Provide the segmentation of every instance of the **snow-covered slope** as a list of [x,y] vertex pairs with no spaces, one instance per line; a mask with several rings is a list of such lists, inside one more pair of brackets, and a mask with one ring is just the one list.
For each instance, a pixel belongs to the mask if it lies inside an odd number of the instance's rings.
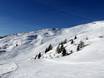
[[98,22],[94,22],[87,24],[85,24],[77,26],[70,28],[56,29],[58,28],[48,29],[42,29],[44,30],[35,31],[27,33],[21,33],[9,35],[2,38],[0,38],[0,78],[104,78],[104,46],[103,48],[104,42],[104,21],[96,21]]

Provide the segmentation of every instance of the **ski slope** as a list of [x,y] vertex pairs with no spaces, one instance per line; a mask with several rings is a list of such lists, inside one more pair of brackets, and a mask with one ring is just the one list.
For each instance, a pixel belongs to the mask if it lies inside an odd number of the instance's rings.
[[[50,29],[46,29],[35,31],[30,32],[26,33],[20,33],[9,35],[1,39],[0,40],[0,77],[3,78],[104,78],[104,45],[104,21],[96,21],[98,22],[94,22],[86,24],[79,25],[71,28],[55,29],[56,28]],[[56,49],[60,43],[61,42],[65,40],[66,38],[67,40],[67,42],[63,45],[65,48],[67,53],[70,53],[72,50],[72,53],[63,57],[61,53],[57,53]],[[83,41],[85,46],[80,49],[79,51],[77,50],[78,46],[79,43],[80,45],[80,41]],[[53,48],[46,53],[45,54],[45,49],[51,44]],[[40,53],[43,55],[38,59],[34,59],[37,54],[38,54]],[[74,41],[72,44],[70,41],[72,38]],[[75,36],[77,36],[77,39],[74,39]]]
[[0,78],[3,74],[4,75],[16,70],[17,69],[17,65],[14,63],[10,63],[6,64],[1,64],[0,67]]

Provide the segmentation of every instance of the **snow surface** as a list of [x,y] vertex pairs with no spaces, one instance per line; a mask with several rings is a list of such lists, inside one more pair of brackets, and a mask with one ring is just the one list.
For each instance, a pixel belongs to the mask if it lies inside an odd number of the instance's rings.
[[17,65],[14,63],[11,63],[7,64],[1,64],[0,67],[0,78],[3,74],[4,75],[13,71],[17,69]]
[[[104,78],[104,34],[104,21],[96,21],[98,22],[94,22],[77,26],[71,28],[55,29],[45,29],[37,31],[33,31],[28,33],[21,33],[9,35],[4,38],[0,39],[0,78]],[[67,43],[64,44],[65,49],[69,54],[72,49],[73,53],[67,56],[64,56],[64,58],[61,54],[57,54],[56,51],[56,49],[60,42],[61,42],[66,39],[68,40]],[[83,41],[87,46],[84,47],[79,51],[76,50],[78,45],[80,41]],[[45,49],[51,44],[53,47],[53,49],[46,53],[44,53]],[[35,56],[40,52],[42,53],[42,57],[39,59],[34,59]],[[72,44],[70,43],[70,39],[73,39],[76,35],[77,37],[78,38],[74,40],[74,44]]]

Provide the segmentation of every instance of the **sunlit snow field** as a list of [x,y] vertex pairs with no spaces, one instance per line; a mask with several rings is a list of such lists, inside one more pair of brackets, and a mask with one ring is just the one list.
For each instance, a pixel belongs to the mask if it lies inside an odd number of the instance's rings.
[[[71,28],[55,29],[45,29],[37,31],[34,31],[26,33],[20,33],[9,35],[5,37],[0,39],[0,78],[104,78],[104,21],[96,21],[98,22],[94,22],[86,24],[76,26]],[[65,40],[66,39],[68,40],[64,45],[66,49],[67,53],[68,52],[72,49],[73,53],[69,55],[65,56],[63,56],[59,54],[56,53],[56,48],[61,41]],[[88,46],[86,46],[79,51],[76,50],[77,46],[76,45],[81,41],[82,41]],[[45,49],[51,44],[53,47],[54,48],[47,53],[44,53]],[[34,59],[35,56],[40,52],[42,53],[42,57],[39,59]],[[70,44],[70,42],[69,40],[75,38],[73,37],[77,36],[77,39],[74,40],[74,44]]]

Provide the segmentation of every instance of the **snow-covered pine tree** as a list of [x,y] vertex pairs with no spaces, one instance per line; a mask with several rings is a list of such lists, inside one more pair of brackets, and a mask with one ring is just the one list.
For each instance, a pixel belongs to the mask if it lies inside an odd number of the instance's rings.
[[73,39],[70,40],[71,42],[72,45],[74,42],[74,40]]
[[56,49],[56,51],[58,54],[61,53],[61,48],[60,50],[61,46],[62,45],[58,45]]
[[40,52],[37,57],[39,58],[37,59],[40,59],[42,55],[41,54]]
[[80,42],[77,47],[77,51],[78,51],[82,50],[80,49],[86,46],[85,45],[83,41],[80,41]]
[[66,56],[67,54],[65,47],[63,47],[62,52],[62,56]]
[[56,51],[58,54],[61,53],[63,55],[61,56],[65,56],[69,53],[67,53],[65,48],[63,44],[59,44],[57,48],[56,47]]
[[77,36],[75,36],[74,39],[77,39]]
[[51,50],[53,49],[51,48],[53,48],[51,44],[47,47],[49,48],[46,48],[45,53],[46,53]]

